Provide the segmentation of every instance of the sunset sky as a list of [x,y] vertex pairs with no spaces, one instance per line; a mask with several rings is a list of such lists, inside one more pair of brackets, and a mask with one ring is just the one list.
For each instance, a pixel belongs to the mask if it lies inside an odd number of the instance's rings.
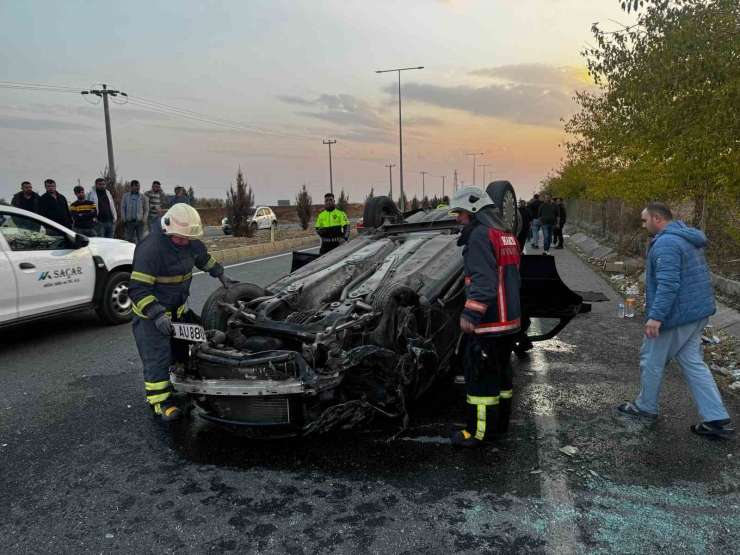
[[[198,196],[223,197],[240,165],[261,204],[294,197],[303,181],[316,200],[329,188],[328,153],[321,139],[333,139],[334,192],[344,189],[357,202],[373,187],[376,194],[388,192],[388,164],[396,164],[393,174],[394,195],[399,194],[397,74],[375,74],[375,70],[423,65],[425,69],[402,74],[404,121],[404,178],[407,195],[422,194],[422,171],[426,171],[427,195],[440,194],[443,174],[450,193],[455,168],[466,185],[473,182],[473,161],[468,152],[483,152],[475,164],[489,164],[497,179],[510,179],[520,196],[528,198],[550,168],[558,164],[563,133],[560,119],[574,112],[573,92],[591,85],[580,53],[590,41],[594,21],[609,29],[631,22],[616,0],[364,0],[285,0],[104,2],[30,0],[0,3],[0,81],[87,88],[103,82],[136,98],[301,138],[283,137],[201,122],[143,108],[141,100],[110,106],[116,164],[123,179],[139,179],[146,189],[157,178],[170,193],[176,184],[194,188]],[[43,179],[52,176],[69,199],[78,179],[88,189],[107,162],[102,104],[93,106],[77,93],[0,89],[0,197],[9,198],[26,179],[43,192]],[[478,186],[482,183],[481,168],[476,168]]]

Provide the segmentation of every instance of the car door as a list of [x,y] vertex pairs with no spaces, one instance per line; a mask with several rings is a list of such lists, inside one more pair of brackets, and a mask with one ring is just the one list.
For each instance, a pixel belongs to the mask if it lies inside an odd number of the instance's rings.
[[0,213],[2,220],[0,229],[7,247],[5,253],[14,272],[18,294],[18,317],[22,318],[86,304],[92,302],[95,282],[95,265],[89,247],[72,248],[69,231],[28,214]]
[[266,221],[266,213],[264,208],[260,208],[257,213],[258,228],[260,229],[264,229],[268,227],[270,227],[269,226]]
[[[0,288],[0,322],[10,321],[17,317],[17,306],[18,294],[16,276],[7,253],[8,249],[7,243],[0,235],[0,283],[3,285]],[[0,226],[1,225],[2,216],[0,216]]]

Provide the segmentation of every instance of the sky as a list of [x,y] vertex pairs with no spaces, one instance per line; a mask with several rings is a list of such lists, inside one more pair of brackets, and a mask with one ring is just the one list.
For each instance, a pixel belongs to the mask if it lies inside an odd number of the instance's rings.
[[[467,153],[484,153],[475,159],[476,185],[499,179],[511,180],[519,196],[527,199],[562,157],[563,119],[575,112],[574,91],[592,87],[581,52],[592,39],[591,26],[596,22],[608,30],[631,22],[616,0],[179,0],[108,2],[29,0],[0,0],[0,81],[49,85],[88,90],[102,83],[129,94],[128,104],[110,104],[115,164],[123,180],[139,179],[146,190],[156,178],[169,193],[178,185],[193,187],[198,197],[224,197],[240,166],[260,205],[293,198],[304,182],[316,202],[329,188],[328,147],[321,142],[331,139],[334,192],[344,189],[352,201],[361,202],[372,187],[376,195],[389,191],[389,164],[395,197],[399,192],[398,73],[375,74],[376,70],[425,66],[402,74],[404,188],[408,197],[439,194],[451,192],[455,169],[460,183],[473,184],[473,157]],[[60,191],[70,197],[75,184],[90,187],[107,164],[103,106],[77,93],[0,88],[0,197],[10,198],[26,179],[43,192],[43,179],[54,178]],[[203,121],[199,114],[218,119],[219,126]]]

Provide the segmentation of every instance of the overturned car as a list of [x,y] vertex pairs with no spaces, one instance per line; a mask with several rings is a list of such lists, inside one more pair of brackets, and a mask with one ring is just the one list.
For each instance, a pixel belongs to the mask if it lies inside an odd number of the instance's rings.
[[[308,434],[358,425],[379,414],[391,418],[407,417],[407,407],[436,381],[461,367],[465,340],[458,323],[465,301],[462,249],[456,245],[461,228],[445,209],[400,213],[390,197],[375,197],[365,206],[364,233],[323,256],[294,252],[292,272],[264,288],[244,283],[215,291],[204,304],[200,323],[208,330],[208,341],[191,347],[190,362],[170,375],[175,389],[186,394],[201,411],[200,417],[253,437],[278,437]],[[550,339],[584,308],[581,297],[566,287],[557,274],[553,257],[523,256],[521,270],[521,294],[524,328],[517,344],[519,352],[531,347],[531,341]],[[509,181],[493,182],[487,190],[513,233],[521,227],[514,191]]]

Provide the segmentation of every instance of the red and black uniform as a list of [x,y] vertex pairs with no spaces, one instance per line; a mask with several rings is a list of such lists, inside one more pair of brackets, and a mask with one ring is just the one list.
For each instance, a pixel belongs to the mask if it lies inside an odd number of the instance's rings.
[[475,333],[467,342],[466,363],[466,388],[468,408],[466,428],[472,435],[474,429],[476,439],[483,440],[486,433],[502,433],[507,431],[511,412],[512,386],[512,370],[510,359],[514,343],[514,337],[521,329],[521,315],[519,295],[520,280],[519,275],[520,256],[519,245],[514,235],[505,232],[497,208],[487,207],[477,214],[465,229],[458,244],[464,245],[463,252],[467,301],[461,316],[475,325]]

